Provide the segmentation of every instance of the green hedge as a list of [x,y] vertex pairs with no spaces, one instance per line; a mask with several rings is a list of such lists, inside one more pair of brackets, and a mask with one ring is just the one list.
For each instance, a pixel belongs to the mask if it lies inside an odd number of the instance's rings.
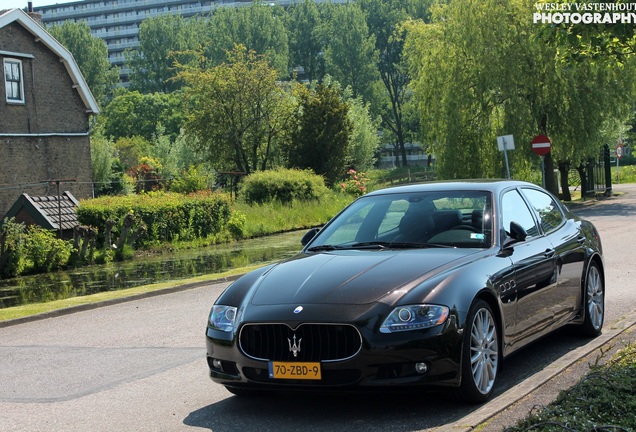
[[227,195],[204,191],[186,195],[176,193],[154,192],[145,194],[125,196],[106,196],[82,201],[77,211],[78,218],[81,224],[99,228],[98,243],[104,243],[104,232],[107,220],[114,220],[117,224],[113,229],[113,235],[117,236],[121,229],[121,224],[126,214],[133,214],[136,222],[145,224],[146,234],[141,242],[168,242],[176,240],[190,240],[217,235],[223,231],[231,215],[230,199]]
[[295,169],[278,169],[274,170],[264,171],[254,173],[246,177],[242,182],[239,195],[247,204],[260,204],[277,201],[283,203],[289,203],[295,200],[309,200],[320,199],[327,190],[323,178],[308,170],[304,171]]

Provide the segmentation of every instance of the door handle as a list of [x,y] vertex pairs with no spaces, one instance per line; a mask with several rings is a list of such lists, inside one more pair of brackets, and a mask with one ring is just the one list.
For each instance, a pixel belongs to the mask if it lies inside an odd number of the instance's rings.
[[556,251],[553,249],[546,249],[544,253],[544,256],[547,258],[551,258],[555,255]]
[[583,244],[585,242],[586,238],[583,236],[581,236],[577,238],[577,243],[579,244]]

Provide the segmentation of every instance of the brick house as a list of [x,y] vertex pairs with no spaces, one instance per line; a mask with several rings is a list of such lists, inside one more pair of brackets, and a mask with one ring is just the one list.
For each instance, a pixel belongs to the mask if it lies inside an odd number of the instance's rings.
[[34,196],[55,196],[60,185],[79,199],[93,197],[89,134],[93,119],[99,112],[97,104],[71,53],[52,37],[36,20],[20,9],[0,11],[0,62],[3,68],[3,77],[0,81],[0,219],[4,216],[16,200],[24,193]]

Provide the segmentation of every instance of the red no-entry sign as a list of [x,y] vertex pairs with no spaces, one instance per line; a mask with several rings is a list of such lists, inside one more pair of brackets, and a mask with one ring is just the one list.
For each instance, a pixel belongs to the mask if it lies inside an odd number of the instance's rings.
[[550,152],[551,146],[551,141],[547,136],[543,135],[538,135],[533,138],[532,143],[532,149],[536,154],[540,156],[544,156]]

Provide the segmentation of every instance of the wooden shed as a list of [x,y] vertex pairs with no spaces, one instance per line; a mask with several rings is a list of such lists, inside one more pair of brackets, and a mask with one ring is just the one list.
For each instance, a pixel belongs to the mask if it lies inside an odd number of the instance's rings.
[[31,225],[36,225],[49,230],[55,230],[60,238],[69,239],[73,238],[73,231],[75,227],[79,225],[76,212],[79,203],[75,197],[68,191],[64,191],[62,194],[53,196],[31,196],[25,193],[21,194],[20,196],[7,213],[5,217],[8,218],[14,217],[16,222],[21,222],[28,226]]

